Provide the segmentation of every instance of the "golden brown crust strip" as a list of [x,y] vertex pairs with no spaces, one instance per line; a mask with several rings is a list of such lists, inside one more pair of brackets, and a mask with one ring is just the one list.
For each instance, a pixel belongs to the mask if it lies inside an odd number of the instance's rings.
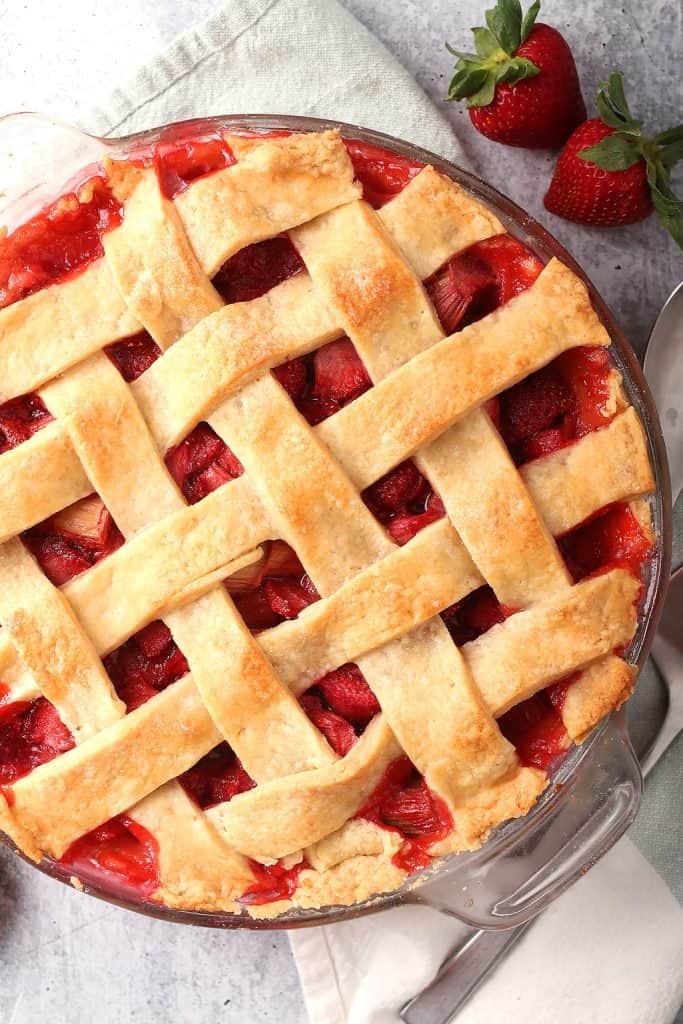
[[[339,460],[356,486],[361,490],[436,437],[484,401],[543,366],[566,349],[583,345],[608,345],[610,340],[591,307],[585,285],[566,267],[552,259],[534,284],[499,310],[419,354],[318,427],[318,435]],[[514,338],[517,333],[524,335],[524,345],[515,345]],[[430,382],[425,388],[416,387],[415,381]],[[384,425],[379,435],[374,427],[379,421]]]
[[17,538],[0,545],[0,621],[24,666],[29,669],[44,696],[58,708],[62,720],[72,733],[76,742],[82,742],[118,720],[125,711],[123,703],[119,700],[90,640],[83,631],[68,601],[49,581],[35,561]]
[[638,620],[634,604],[641,584],[628,570],[615,569],[605,574],[584,580],[566,592],[514,615],[461,648],[478,688],[493,714],[499,715],[545,686],[628,643],[633,635]]

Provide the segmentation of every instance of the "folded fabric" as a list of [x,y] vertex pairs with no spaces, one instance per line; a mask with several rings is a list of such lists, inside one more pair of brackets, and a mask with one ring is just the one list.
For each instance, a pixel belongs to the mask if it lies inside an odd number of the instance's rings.
[[[550,1024],[671,1024],[683,999],[683,911],[660,877],[626,837],[607,856],[535,921],[512,951],[458,1014],[458,1024],[527,1024],[533,1020]],[[398,1020],[397,1010],[430,981],[440,963],[469,933],[463,925],[428,908],[402,907],[371,917],[291,934],[291,939],[312,1024],[387,1024]]]
[[183,34],[166,53],[140,70],[132,80],[117,89],[91,113],[82,126],[93,133],[123,135],[174,120],[217,114],[246,113],[284,113],[325,117],[382,131],[411,141],[464,164],[463,150],[449,125],[407,71],[389,53],[381,43],[335,0],[232,0],[201,25]]

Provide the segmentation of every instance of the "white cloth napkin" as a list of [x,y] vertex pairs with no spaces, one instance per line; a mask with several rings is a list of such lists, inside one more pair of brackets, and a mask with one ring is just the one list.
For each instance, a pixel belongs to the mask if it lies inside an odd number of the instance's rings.
[[[594,868],[535,921],[516,946],[457,1015],[458,1024],[636,1024],[671,1024],[683,999],[683,911],[663,881],[626,837]],[[426,907],[402,907],[369,917],[316,929],[296,931],[290,935],[312,1024],[395,1024],[398,1009],[431,980],[443,959],[471,933],[463,925]]]
[[[236,0],[181,38],[164,54],[103,102],[84,126],[91,131],[121,135],[172,120],[210,114],[256,112],[310,114],[356,123],[403,137],[463,163],[462,151],[451,127],[389,51],[334,0]],[[544,1024],[670,1024],[683,1000],[683,912],[660,877],[628,840],[624,841],[539,919],[457,1018],[465,1024],[527,1024],[531,1019]],[[387,1024],[398,1021],[397,1009],[432,978],[442,961],[467,932],[462,925],[430,909],[405,907],[338,925],[292,932],[291,939],[311,1024]]]

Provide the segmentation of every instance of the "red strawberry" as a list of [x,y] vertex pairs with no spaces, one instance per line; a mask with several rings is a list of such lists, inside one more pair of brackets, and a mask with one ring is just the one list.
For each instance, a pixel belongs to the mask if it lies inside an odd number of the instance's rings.
[[329,399],[342,403],[348,402],[357,397],[369,388],[372,382],[362,362],[351,341],[347,338],[343,338],[326,345],[316,351],[314,358],[314,382],[313,395],[318,398]]
[[57,753],[65,752],[73,747],[73,739],[69,730],[62,722],[55,707],[46,700],[38,699],[32,706],[33,717],[31,732],[31,742]]
[[37,394],[30,394],[9,400],[0,407],[0,453],[18,445],[29,438],[38,430],[49,423],[52,417]]
[[503,234],[486,239],[472,246],[467,252],[476,253],[478,257],[486,262],[495,278],[497,290],[497,306],[501,306],[533,284],[543,269],[543,263],[526,245],[509,235]]
[[263,586],[266,599],[274,613],[287,619],[295,619],[300,612],[315,600],[296,580],[279,579],[266,581]]
[[300,256],[288,236],[278,236],[245,247],[229,259],[220,269],[213,280],[213,285],[227,303],[248,301],[258,297],[290,277],[304,269]]
[[422,492],[427,490],[428,486],[427,482],[412,461],[408,460],[398,466],[367,489],[364,496],[367,503],[373,512],[384,522],[389,516],[403,509],[410,503],[419,498]]
[[448,334],[454,333],[459,327],[463,327],[493,310],[497,304],[497,293],[495,277],[491,268],[473,251],[476,247],[454,257],[427,282],[426,288],[444,330]]
[[126,382],[131,382],[135,380],[151,366],[161,354],[161,350],[147,332],[143,331],[138,334],[118,342],[113,343],[105,348],[105,353],[121,374]]
[[278,624],[281,620],[280,615],[273,610],[265,595],[263,585],[259,585],[254,591],[235,598],[236,607],[249,629],[254,630],[260,630],[270,628]]
[[407,543],[420,531],[443,517],[445,511],[441,499],[431,494],[424,512],[417,514],[411,514],[407,512],[400,512],[387,522],[386,529],[400,547]]
[[536,0],[523,18],[520,0],[497,0],[496,7],[486,12],[486,27],[473,28],[476,54],[460,52],[446,44],[449,51],[458,58],[448,93],[448,100],[460,100],[466,97],[472,124],[485,136],[503,144],[530,148],[550,148],[559,146],[585,117],[586,113],[573,56],[564,38],[556,29],[544,24],[534,25],[541,1]]
[[345,756],[355,744],[357,737],[351,724],[341,717],[325,709],[319,697],[310,694],[302,696],[300,702],[309,718],[323,734],[332,748],[341,756]]
[[587,160],[583,154],[609,137],[614,137],[614,130],[597,117],[585,122],[576,129],[560,153],[544,203],[548,210],[566,219],[593,225],[616,226],[639,221],[649,216],[653,208],[648,184],[645,160],[638,158],[630,167],[619,170],[609,170]]
[[273,369],[273,374],[288,394],[295,404],[303,398],[306,389],[307,379],[307,372],[305,359],[300,358],[296,358]]
[[201,421],[182,442],[168,451],[165,457],[166,466],[187,499],[191,503],[195,503],[224,483],[241,475],[245,471],[237,458],[207,423]]
[[325,397],[305,396],[296,406],[311,426],[315,426],[335,413],[341,408],[341,404],[331,398]]
[[377,699],[367,683],[359,668],[354,664],[346,664],[328,674],[317,681],[315,685],[330,708],[347,720],[357,725],[366,725],[380,709]]
[[74,742],[70,732],[61,721],[55,708],[43,697],[31,702],[15,702],[8,705],[0,721],[0,785],[9,785],[38,766],[73,747]]
[[173,641],[171,633],[167,626],[160,620],[155,620],[138,632],[135,637],[138,646],[147,659],[157,660]]
[[500,604],[489,586],[484,586],[471,593],[461,601],[444,610],[442,617],[455,643],[459,646],[475,639],[487,631],[494,625],[503,622],[512,611]]
[[557,370],[550,366],[534,373],[506,391],[499,396],[499,430],[505,441],[509,445],[525,440],[540,431],[558,425],[558,420],[564,415],[573,411],[575,404],[573,393]]
[[222,743],[205,756],[195,765],[178,778],[180,783],[191,798],[203,809],[228,801],[234,796],[253,788],[255,783],[248,774],[235,754],[226,743]]
[[315,585],[307,573],[301,577],[300,584],[302,588],[310,597],[314,601],[320,600],[320,596]]
[[560,426],[539,431],[529,438],[518,443],[513,450],[513,456],[516,465],[520,466],[540,457],[547,455],[569,444],[574,438],[574,429],[571,419],[565,419]]
[[44,533],[37,527],[25,533],[22,538],[26,546],[37,560],[48,579],[56,586],[61,586],[74,577],[90,568],[93,562],[79,546],[71,544],[62,537]]
[[621,73],[614,73],[600,87],[596,100],[599,117],[584,122],[573,133],[560,154],[544,203],[548,210],[566,219],[591,225],[616,226],[637,222],[647,217],[655,208],[664,226],[683,249],[683,201],[677,199],[670,187],[670,169],[683,155],[683,124],[649,139],[642,134],[642,123],[631,115],[625,96]]

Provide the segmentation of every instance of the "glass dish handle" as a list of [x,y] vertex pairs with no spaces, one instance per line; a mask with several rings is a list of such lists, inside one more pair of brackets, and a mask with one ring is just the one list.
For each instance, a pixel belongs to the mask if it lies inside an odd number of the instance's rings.
[[555,798],[543,801],[529,817],[527,827],[504,836],[466,858],[466,863],[458,867],[458,858],[454,858],[454,867],[436,882],[424,884],[407,896],[409,902],[425,904],[478,928],[509,928],[525,923],[544,909],[613,846],[632,822],[638,810],[642,793],[642,777],[638,761],[629,739],[623,710],[611,717],[604,728],[592,739],[578,770],[557,786]]

